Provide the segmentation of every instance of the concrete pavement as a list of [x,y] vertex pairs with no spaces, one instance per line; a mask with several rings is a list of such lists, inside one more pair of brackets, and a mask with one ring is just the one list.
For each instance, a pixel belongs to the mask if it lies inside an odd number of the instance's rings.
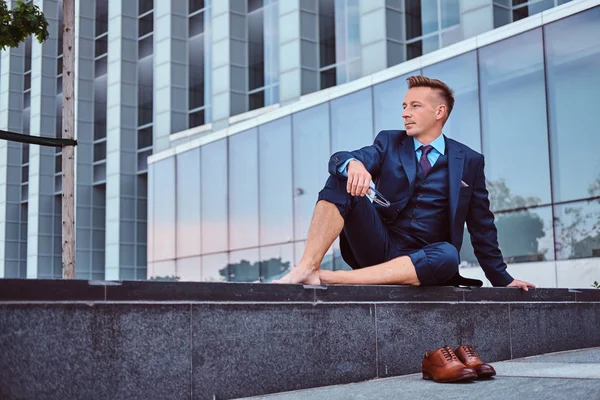
[[310,389],[249,398],[246,399],[283,400],[335,400],[414,399],[448,400],[453,399],[477,399],[496,400],[515,399],[538,400],[563,399],[581,399],[600,400],[600,347],[562,352],[492,363],[497,372],[497,376],[490,380],[461,383],[442,384],[423,380],[420,373],[351,384]]

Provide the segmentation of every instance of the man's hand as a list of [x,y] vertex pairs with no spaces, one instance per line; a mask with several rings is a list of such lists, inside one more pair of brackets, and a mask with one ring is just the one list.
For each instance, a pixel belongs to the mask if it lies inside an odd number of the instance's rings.
[[361,161],[353,160],[348,163],[347,170],[348,175],[347,186],[347,192],[354,196],[363,196],[371,192],[369,187],[371,180],[371,176],[362,163]]
[[524,281],[516,280],[516,279],[511,282],[511,283],[506,286],[509,287],[518,287],[526,291],[528,291],[528,287],[535,288],[535,285],[532,284]]

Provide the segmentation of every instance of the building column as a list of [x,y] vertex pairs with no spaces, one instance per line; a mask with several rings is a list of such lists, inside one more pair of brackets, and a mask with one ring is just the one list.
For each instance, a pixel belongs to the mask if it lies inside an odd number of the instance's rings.
[[401,0],[390,1],[382,0],[360,0],[360,33],[362,68],[362,75],[365,76],[382,70],[405,61],[405,25],[403,4]]
[[154,44],[154,107],[153,152],[156,153],[170,148],[170,134],[182,131],[188,128],[188,74],[187,69],[188,59],[187,40],[188,32],[187,1],[173,0],[154,1]]
[[[29,150],[29,188],[27,258],[27,278],[58,278],[62,276],[61,260],[59,251],[58,265],[55,265],[54,243],[55,197],[54,179],[56,152],[54,147],[30,145]],[[59,29],[59,8],[61,4],[55,0],[35,0],[35,4],[42,10],[49,24],[50,37],[41,45],[37,40],[32,40],[32,52],[31,113],[30,136],[60,137],[61,133],[56,131],[57,46]]]
[[[23,236],[20,219],[22,147],[21,143],[0,140],[0,263],[0,278],[10,278],[25,277],[20,270],[20,243]],[[18,133],[22,132],[22,118],[24,81],[23,76],[25,46],[23,42],[18,48],[11,48],[1,51],[0,68],[0,129]],[[10,1],[7,6],[10,8]]]
[[75,262],[76,278],[93,279],[91,272],[93,267],[92,236],[93,229],[92,202],[94,192],[93,181],[93,148],[94,126],[94,62],[95,12],[94,2],[85,2],[75,1],[75,84],[74,91],[75,95],[74,114],[76,127],[75,136],[77,143],[75,150],[75,217],[76,251]]
[[109,0],[107,100],[107,147],[106,170],[106,217],[105,256],[106,280],[119,280],[122,268],[135,269],[135,189],[137,170],[137,69],[137,2],[116,0]]
[[283,105],[298,100],[300,96],[319,90],[319,75],[318,54],[319,50],[318,25],[318,18],[316,6],[316,2],[310,3],[297,0],[279,2],[279,39],[280,49],[279,53],[280,75],[280,104]]

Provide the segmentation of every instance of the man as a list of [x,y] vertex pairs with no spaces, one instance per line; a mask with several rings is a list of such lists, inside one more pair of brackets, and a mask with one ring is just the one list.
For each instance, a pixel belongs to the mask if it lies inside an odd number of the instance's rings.
[[[465,221],[470,234],[476,257],[492,285],[517,287],[527,290],[535,285],[515,279],[508,273],[497,243],[497,234],[485,184],[484,157],[466,146],[441,134],[454,105],[453,91],[442,81],[421,76],[407,78],[409,90],[404,99],[403,108],[404,131],[391,130],[379,132],[373,145],[350,152],[343,151],[333,154],[329,163],[330,176],[319,195],[309,230],[305,251],[299,264],[276,283],[441,285],[457,281],[459,253],[462,243]],[[339,234],[342,257],[354,269],[350,271],[334,271],[318,270],[325,254]],[[389,206],[371,202],[367,196],[372,194],[371,179],[375,180],[377,191],[390,202]]]

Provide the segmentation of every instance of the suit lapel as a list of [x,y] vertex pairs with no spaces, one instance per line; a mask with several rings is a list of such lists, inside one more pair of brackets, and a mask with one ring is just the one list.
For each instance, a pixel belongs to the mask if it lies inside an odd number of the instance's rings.
[[414,143],[412,137],[407,135],[401,143],[400,154],[400,158],[404,169],[409,181],[410,193],[414,192],[413,191],[415,178],[416,176],[416,157],[414,149]]
[[457,208],[460,189],[460,183],[462,178],[464,157],[462,149],[451,140],[447,139],[448,161],[449,185],[449,195],[450,217],[450,226],[452,230],[454,222]]

